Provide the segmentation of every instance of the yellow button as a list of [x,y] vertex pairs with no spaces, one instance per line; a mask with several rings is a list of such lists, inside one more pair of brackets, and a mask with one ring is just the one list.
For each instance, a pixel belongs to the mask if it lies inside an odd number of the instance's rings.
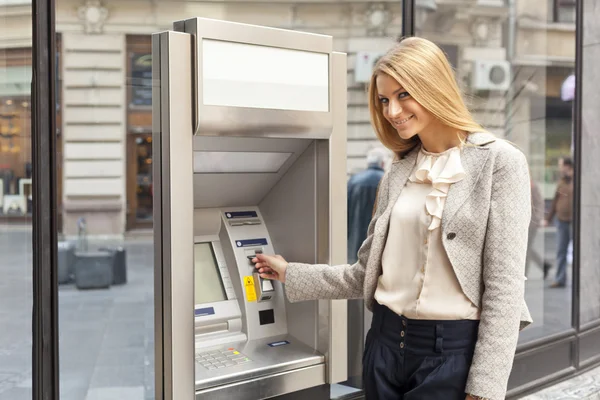
[[234,351],[233,354],[237,355],[240,354],[238,351]]

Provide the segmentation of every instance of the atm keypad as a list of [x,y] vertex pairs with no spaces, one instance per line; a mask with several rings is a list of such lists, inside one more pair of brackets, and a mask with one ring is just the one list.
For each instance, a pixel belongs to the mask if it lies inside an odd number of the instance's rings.
[[225,350],[213,350],[200,353],[196,353],[196,362],[209,370],[214,370],[239,365],[251,361],[248,357],[233,348],[229,348]]

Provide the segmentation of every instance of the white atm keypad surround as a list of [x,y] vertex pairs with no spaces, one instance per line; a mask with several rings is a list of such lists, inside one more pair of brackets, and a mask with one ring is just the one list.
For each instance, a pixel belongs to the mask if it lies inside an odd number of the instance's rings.
[[[243,298],[238,296],[240,307],[244,316],[249,340],[287,334],[287,327],[284,292],[281,283],[274,281],[268,281],[261,278],[251,260],[256,253],[275,254],[269,232],[258,207],[254,206],[245,207],[221,209],[222,223],[220,237],[222,242],[229,241],[231,250],[237,266],[238,275],[243,293]],[[233,224],[231,222],[246,222],[250,221],[253,223]],[[230,274],[234,274],[230,265]]]

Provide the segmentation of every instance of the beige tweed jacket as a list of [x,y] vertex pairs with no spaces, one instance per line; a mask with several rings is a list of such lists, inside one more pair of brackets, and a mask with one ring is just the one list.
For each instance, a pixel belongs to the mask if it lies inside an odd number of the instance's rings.
[[[529,168],[524,155],[512,145],[487,133],[473,133],[467,139],[468,145],[463,148],[461,158],[467,176],[463,180],[452,185],[448,194],[442,218],[442,241],[462,289],[468,298],[481,309],[480,326],[474,355],[465,392],[495,400],[504,399],[516,349],[519,331],[532,321],[524,299],[524,271],[528,231],[531,211]],[[352,265],[333,266],[290,263],[286,273],[286,295],[291,302],[306,300],[365,298],[367,308],[372,309],[378,279],[382,272],[381,258],[386,242],[391,211],[416,163],[418,150],[416,149],[395,161],[380,183],[376,211],[368,229],[368,234],[358,253],[358,261]]]

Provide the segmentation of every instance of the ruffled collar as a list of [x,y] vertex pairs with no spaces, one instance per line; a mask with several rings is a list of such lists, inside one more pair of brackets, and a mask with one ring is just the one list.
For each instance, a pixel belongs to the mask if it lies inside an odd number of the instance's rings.
[[421,146],[417,158],[416,166],[409,178],[410,181],[416,183],[430,183],[432,186],[432,190],[426,197],[425,205],[427,213],[433,218],[428,229],[433,230],[440,227],[443,210],[448,192],[451,184],[461,181],[466,175],[461,162],[461,147],[454,147],[441,153],[434,153],[428,152]]

